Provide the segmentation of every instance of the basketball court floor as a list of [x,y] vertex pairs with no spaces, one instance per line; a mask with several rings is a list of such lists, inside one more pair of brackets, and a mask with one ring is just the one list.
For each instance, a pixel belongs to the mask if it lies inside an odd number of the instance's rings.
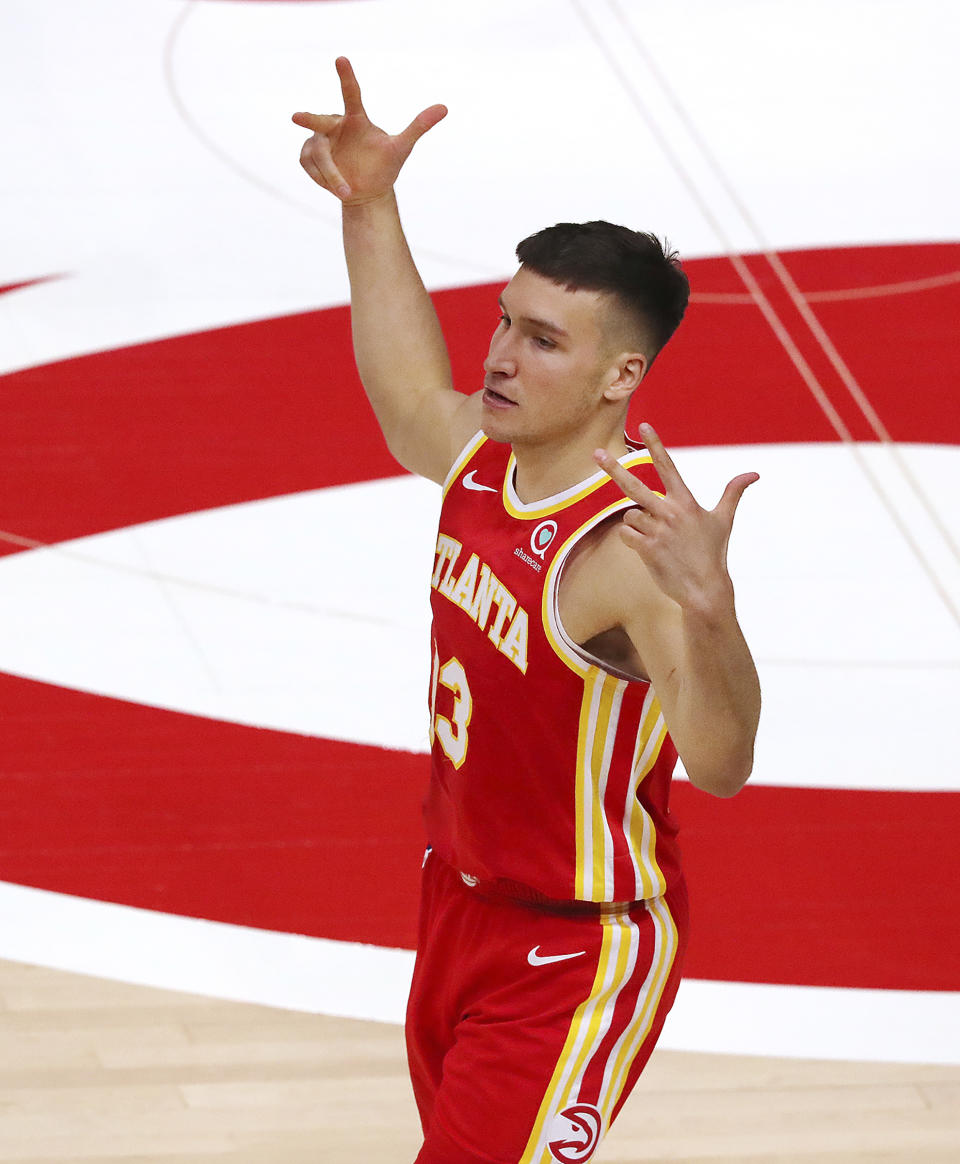
[[336,55],[352,58],[371,118],[393,132],[438,100],[451,114],[418,145],[398,187],[407,234],[444,324],[459,387],[475,389],[516,241],[547,223],[604,218],[666,235],[683,254],[694,292],[687,320],[646,383],[630,424],[652,420],[701,503],[712,505],[736,472],[761,473],[740,507],[730,550],[740,616],[765,688],[755,777],[734,801],[711,801],[680,776],[674,793],[694,911],[687,977],[649,1069],[597,1161],[954,1161],[960,1159],[960,761],[960,375],[960,172],[955,141],[960,13],[948,0],[713,0],[486,0],[7,0],[0,12],[3,174],[0,223],[0,1161],[412,1161],[419,1140],[399,1028],[412,965],[425,772],[428,602],[438,490],[399,471],[384,448],[353,371],[336,205],[300,172],[294,110],[337,111]]

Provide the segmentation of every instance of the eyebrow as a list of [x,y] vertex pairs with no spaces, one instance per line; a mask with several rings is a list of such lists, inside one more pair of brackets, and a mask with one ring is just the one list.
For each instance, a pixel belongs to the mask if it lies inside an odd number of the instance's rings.
[[[531,326],[535,330],[546,331],[561,337],[569,338],[569,333],[558,325],[547,320],[526,316],[521,316],[518,321]],[[501,308],[508,314],[506,306],[503,301],[502,296],[498,296],[498,302]]]

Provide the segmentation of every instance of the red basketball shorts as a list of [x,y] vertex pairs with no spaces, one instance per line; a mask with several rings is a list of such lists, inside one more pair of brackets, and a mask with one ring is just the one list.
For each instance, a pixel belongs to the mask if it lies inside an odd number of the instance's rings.
[[487,896],[432,854],[424,867],[418,948],[406,1024],[409,1069],[426,1139],[416,1164],[579,1164],[590,1159],[646,1064],[676,994],[687,933],[686,893],[682,886],[658,900],[573,913]]

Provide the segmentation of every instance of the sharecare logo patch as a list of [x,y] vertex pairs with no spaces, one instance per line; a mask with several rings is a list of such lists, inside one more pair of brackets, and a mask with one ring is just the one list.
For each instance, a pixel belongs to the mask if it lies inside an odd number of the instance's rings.
[[[590,1159],[600,1142],[603,1130],[603,1118],[599,1110],[592,1104],[578,1103],[563,1110],[555,1120],[555,1130],[565,1136],[549,1142],[548,1146],[553,1158],[561,1164],[580,1164]],[[565,1122],[566,1128],[561,1127]]]
[[558,527],[556,522],[552,520],[546,520],[536,526],[530,538],[530,545],[533,553],[543,561],[546,550],[552,542],[557,532]]

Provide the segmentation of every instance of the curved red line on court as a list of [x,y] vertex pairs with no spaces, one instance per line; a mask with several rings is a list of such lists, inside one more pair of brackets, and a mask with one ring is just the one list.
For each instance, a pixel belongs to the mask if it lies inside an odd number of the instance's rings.
[[[0,699],[4,705],[5,775],[0,787],[0,878],[69,894],[270,929],[412,949],[423,837],[419,810],[429,767],[425,756],[229,724],[81,693],[0,674]],[[956,837],[960,831],[960,794],[748,787],[732,800],[717,800],[678,782],[673,797],[691,892],[693,933],[686,971],[691,977],[832,986],[952,990],[960,988],[960,885],[956,877]]]
[[6,294],[63,278],[64,276],[60,274],[52,274],[0,286],[0,295]]
[[[0,528],[46,544],[189,511],[397,473],[358,383],[351,352],[348,308],[340,307],[192,334],[41,366],[0,377],[6,421],[0,434]],[[695,303],[635,403],[632,418],[653,420],[668,446],[836,440],[834,431],[755,307]],[[874,299],[820,303],[817,313],[895,440],[960,444],[960,416],[945,369],[955,361],[955,321],[960,315],[960,284],[902,300]],[[800,287],[845,287],[941,273],[960,264],[960,243],[799,251],[783,255]],[[444,290],[434,296],[449,342],[456,383],[466,392],[478,386],[501,284]],[[761,257],[746,258],[791,330],[856,440],[876,439]],[[724,258],[690,260],[686,265],[695,288],[708,292],[737,291],[736,276]],[[0,554],[23,548],[0,541]],[[897,337],[897,357],[891,358],[891,336]]]

